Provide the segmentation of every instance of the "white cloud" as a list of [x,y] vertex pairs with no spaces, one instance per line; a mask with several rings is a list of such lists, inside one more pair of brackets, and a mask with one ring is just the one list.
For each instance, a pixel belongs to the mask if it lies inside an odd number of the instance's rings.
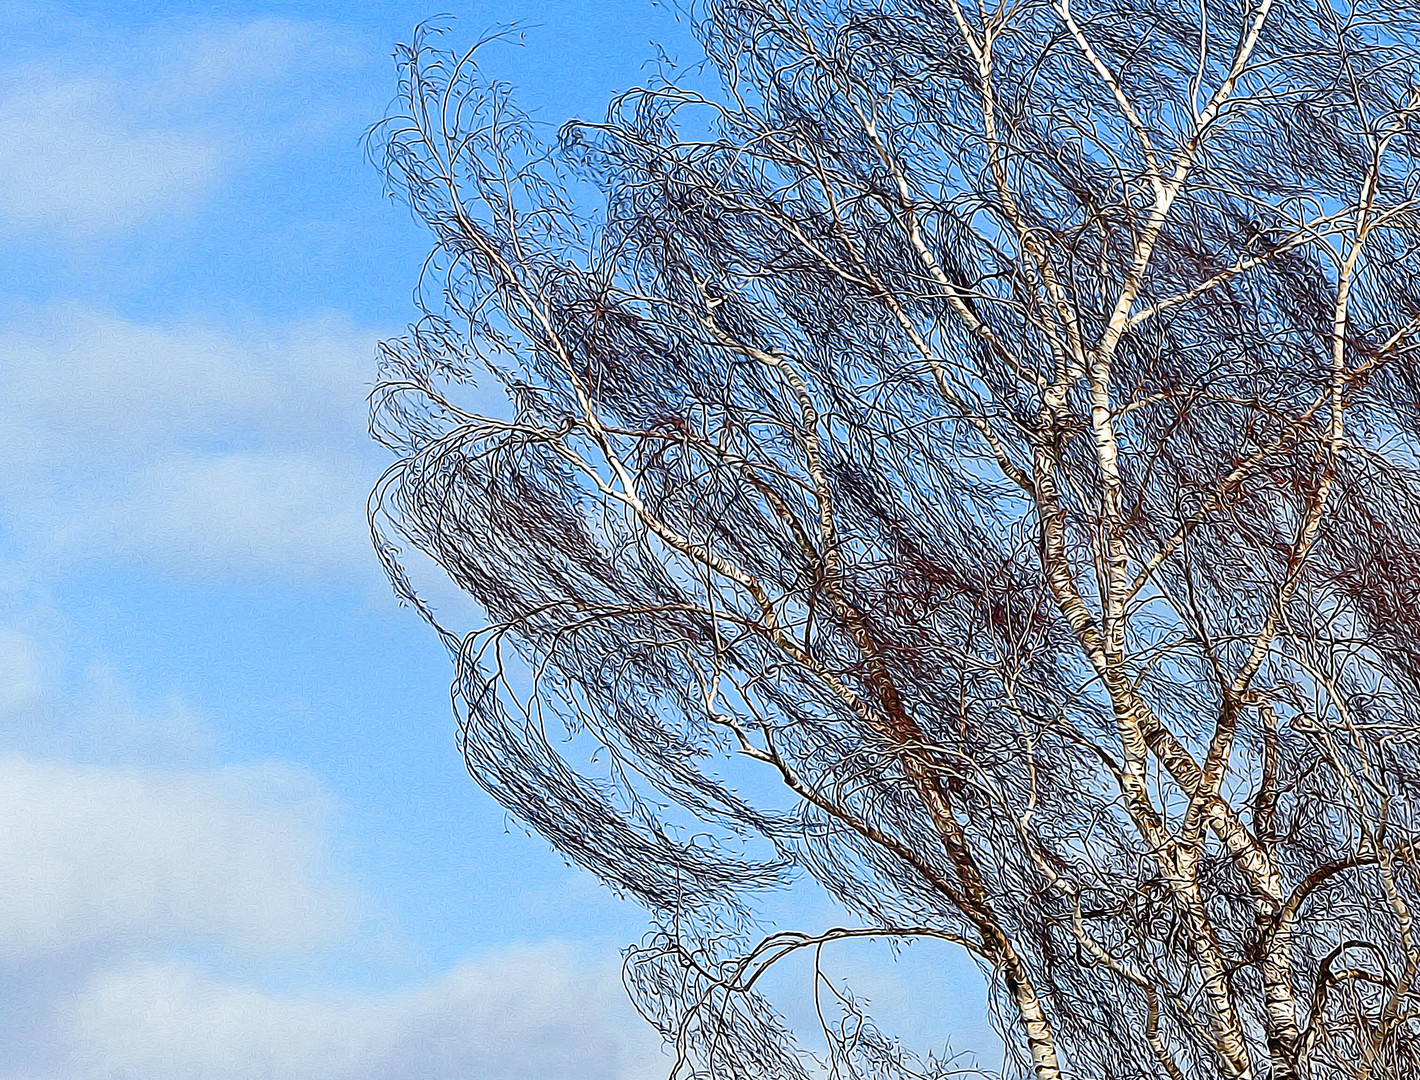
[[19,958],[80,947],[218,943],[237,952],[278,955],[330,941],[348,929],[354,909],[350,897],[331,885],[325,863],[321,802],[294,773],[271,769],[233,769],[183,774],[126,771],[45,761],[14,755],[0,759],[0,881],[0,955]]
[[150,561],[191,573],[251,573],[306,577],[331,571],[368,573],[373,565],[364,524],[364,501],[380,460],[364,431],[365,397],[373,369],[374,336],[332,319],[311,320],[280,331],[144,325],[74,306],[30,309],[0,331],[0,367],[7,371],[7,392],[0,400],[0,450],[10,467],[0,481],[0,501],[10,506],[21,544],[48,564]]
[[[134,229],[156,218],[173,219],[199,203],[234,165],[296,134],[311,134],[329,108],[313,106],[314,89],[324,74],[348,68],[354,54],[338,33],[323,25],[295,19],[267,18],[244,22],[218,21],[187,25],[161,23],[121,44],[99,42],[88,62],[83,49],[5,73],[0,85],[0,225],[86,245]],[[297,96],[304,107],[293,112],[285,101],[293,95],[264,93],[266,87],[303,83]]]
[[[0,756],[0,1078],[11,1080],[650,1080],[666,1073],[657,1042],[627,1003],[613,959],[589,964],[570,946],[553,942],[508,949],[415,978],[397,935],[332,862],[332,802],[306,773],[275,766],[174,769],[151,764],[164,756],[155,745],[143,765],[81,764],[12,751]],[[105,748],[152,741],[146,729],[172,723],[135,703],[117,676],[100,668],[73,693],[61,693],[34,659],[43,642],[0,625],[0,672],[17,671],[28,688],[13,711],[72,715],[72,731],[55,725],[50,742],[71,747],[97,741]],[[358,987],[340,981],[342,971],[362,979]]]
[[[8,466],[0,478],[0,513],[11,521],[9,556],[43,570],[135,562],[180,575],[320,578],[376,575],[364,528],[364,499],[381,463],[364,434],[364,398],[373,369],[373,334],[318,318],[277,330],[182,323],[146,324],[69,304],[12,308],[0,329],[0,453]],[[335,127],[352,139],[369,103],[352,101],[350,72],[370,58],[357,34],[336,25],[296,18],[169,18],[126,29],[120,42],[109,25],[55,12],[64,32],[35,40],[26,64],[0,69],[0,231],[17,230],[47,247],[74,243],[111,253],[113,237],[153,221],[177,218],[206,199],[236,169],[325,137]]]
[[112,84],[102,79],[86,78],[57,82],[42,77],[37,84],[0,97],[0,218],[28,231],[54,225],[71,238],[95,236],[132,228],[157,215],[183,211],[206,192],[214,180],[221,154],[218,146],[205,134],[179,128],[158,126],[124,114]]
[[[142,324],[72,304],[21,310],[0,332],[0,366],[7,372],[7,393],[0,401],[0,452],[31,467],[85,468],[112,460],[141,458],[168,447],[220,447],[274,436],[309,446],[346,442],[363,430],[364,397],[373,373],[374,336],[333,319],[312,319],[278,331],[259,329],[240,331],[192,323],[170,326]],[[17,483],[12,475],[0,483]]]
[[[212,429],[221,422],[228,433],[234,421],[248,425],[282,393],[252,353],[258,351],[203,327],[157,328],[68,305],[26,310],[0,333],[0,365],[6,370],[8,387],[0,411],[5,421],[0,446],[7,458],[31,467],[88,468],[114,458],[141,457],[164,443],[223,433]],[[13,475],[0,483],[17,484],[21,480]],[[300,371],[294,371],[292,383],[300,383]]]
[[665,1073],[649,1040],[634,1027],[614,973],[582,967],[566,947],[510,949],[411,989],[393,993],[314,997],[279,996],[199,975],[180,964],[149,964],[103,972],[85,985],[64,1016],[59,1029],[71,1048],[71,1077],[143,1077],[149,1080],[504,1080],[628,1080]]
[[369,479],[349,462],[314,454],[259,452],[233,454],[177,455],[143,468],[124,488],[90,513],[70,517],[56,537],[58,550],[82,556],[139,560],[157,553],[168,565],[181,564],[190,574],[244,572],[304,578],[329,569],[374,565],[363,512]]
[[[331,801],[306,773],[281,766],[211,767],[209,733],[178,697],[156,708],[135,700],[103,665],[76,677],[45,635],[0,629],[0,1079],[10,1080],[184,1080],[189,1077],[395,1080],[534,1077],[633,1080],[662,1073],[630,1015],[613,966],[584,964],[570,947],[513,949],[419,978],[388,917],[353,885],[332,861]],[[1,323],[0,514],[6,521],[0,565],[32,585],[70,565],[137,561],[168,574],[347,574],[370,565],[362,515],[365,490],[382,461],[362,430],[375,334],[320,318],[281,328],[129,320],[71,304],[14,311]],[[45,56],[21,69],[0,70],[0,230],[37,244],[108,254],[127,232],[195,212],[236,174],[351,121],[351,46],[338,32],[296,19],[165,23],[112,40],[72,19],[56,34],[44,18]],[[73,694],[46,684],[46,675],[75,683]]]
[[153,29],[138,49],[147,65],[158,71],[148,93],[159,104],[171,109],[190,108],[193,102],[208,103],[302,78],[309,81],[315,73],[343,68],[356,61],[358,54],[346,32],[336,25],[292,17],[265,16],[245,21],[211,19],[182,23],[162,23]]
[[[587,965],[562,943],[507,949],[411,985],[380,991],[344,989],[328,982],[300,993],[274,991],[246,970],[310,972],[341,950],[368,948],[351,916],[360,905],[329,865],[323,800],[300,777],[281,769],[224,769],[180,774],[73,765],[12,755],[0,761],[0,881],[0,1077],[34,1080],[428,1080],[648,1080],[665,1072],[655,1038],[633,1015],[612,963]],[[221,975],[176,958],[196,949],[220,957]]]

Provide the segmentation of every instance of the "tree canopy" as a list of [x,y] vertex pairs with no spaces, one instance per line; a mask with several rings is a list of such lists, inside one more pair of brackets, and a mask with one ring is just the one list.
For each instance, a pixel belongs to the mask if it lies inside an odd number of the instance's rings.
[[[476,780],[566,855],[646,906],[658,929],[627,955],[627,987],[675,1050],[675,1078],[948,1076],[952,1063],[910,1052],[843,994],[817,1057],[795,1043],[759,976],[781,957],[855,935],[952,941],[977,959],[1015,1074],[1081,1078],[1403,1078],[1420,1075],[1416,851],[1420,782],[1420,125],[1420,8],[1321,0],[705,0],[692,11],[706,65],[652,80],[548,141],[480,65],[485,45],[451,54],[427,31],[401,52],[401,97],[375,139],[391,183],[435,238],[420,286],[426,316],[384,349],[372,430],[397,457],[370,502],[377,547],[398,593],[438,628],[453,655],[461,747]],[[842,925],[764,931],[757,920],[765,894],[811,878],[842,906]],[[406,570],[411,551],[429,556],[487,617],[474,627],[446,627]],[[475,407],[496,390],[506,409]]]

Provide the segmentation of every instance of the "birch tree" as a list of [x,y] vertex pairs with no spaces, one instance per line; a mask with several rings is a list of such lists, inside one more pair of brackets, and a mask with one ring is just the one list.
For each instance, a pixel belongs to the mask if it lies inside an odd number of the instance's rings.
[[[843,991],[813,1042],[798,1042],[764,988],[774,964],[857,937],[948,941],[975,959],[1014,1074],[1041,1079],[1401,1080],[1420,1075],[1417,812],[1420,808],[1420,121],[1420,10],[1409,0],[1370,5],[1318,0],[703,0],[693,12],[706,63],[660,76],[547,139],[482,67],[488,43],[460,55],[424,31],[401,54],[400,99],[373,141],[394,190],[433,233],[419,323],[384,348],[371,426],[396,459],[370,500],[376,546],[398,594],[432,623],[452,653],[460,745],[475,779],[565,854],[647,908],[657,929],[627,954],[626,985],[673,1050],[673,1078],[947,1077],[951,1063],[909,1052]],[[825,890],[841,910],[838,923],[764,930],[764,896],[794,888]],[[473,626],[447,626],[408,568],[415,552],[432,560],[484,613]]]

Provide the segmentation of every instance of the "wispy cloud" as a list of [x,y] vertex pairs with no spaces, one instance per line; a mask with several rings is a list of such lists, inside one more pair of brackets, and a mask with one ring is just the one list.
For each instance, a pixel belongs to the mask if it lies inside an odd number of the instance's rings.
[[10,507],[23,557],[50,565],[148,562],[191,573],[278,574],[284,578],[368,572],[373,565],[364,526],[364,498],[380,462],[364,433],[364,413],[376,335],[333,319],[316,319],[279,330],[145,325],[72,305],[24,311],[0,332],[0,365],[7,371],[7,392],[0,401],[0,450],[10,467],[0,482],[0,503]]
[[196,574],[231,573],[303,580],[374,567],[363,511],[370,477],[353,462],[332,454],[284,449],[238,453],[176,454],[139,470],[108,496],[91,495],[93,509],[67,517],[53,535],[55,551],[94,560],[138,562],[155,558],[168,568]]
[[212,186],[222,157],[221,147],[207,135],[124,113],[112,83],[95,77],[54,82],[45,71],[30,72],[35,84],[11,92],[0,99],[0,220],[25,231],[57,227],[66,238],[94,237],[134,228],[159,214],[172,215],[184,212]]
[[0,73],[0,227],[87,246],[154,221],[179,217],[201,202],[234,166],[294,137],[313,135],[340,107],[324,87],[332,74],[349,68],[355,54],[346,38],[326,25],[292,18],[266,18],[251,21],[165,22],[98,50],[69,49]]

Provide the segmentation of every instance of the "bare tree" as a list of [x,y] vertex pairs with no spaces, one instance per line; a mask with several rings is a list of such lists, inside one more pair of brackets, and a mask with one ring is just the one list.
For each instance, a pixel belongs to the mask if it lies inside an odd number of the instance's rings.
[[[627,985],[676,1051],[675,1077],[948,1076],[948,1062],[912,1056],[847,997],[825,1015],[826,1053],[796,1049],[760,978],[780,958],[854,936],[946,939],[980,962],[1013,1072],[1054,1079],[1420,1077],[1420,943],[1414,923],[1420,737],[1420,10],[1409,0],[1360,7],[1337,0],[704,0],[695,16],[708,65],[621,96],[602,123],[571,123],[546,147],[500,85],[423,34],[402,55],[401,105],[376,136],[392,185],[435,234],[421,323],[385,348],[373,430],[398,457],[371,499],[377,545],[398,592],[438,627],[457,662],[454,696],[468,767],[481,784],[569,856],[653,912],[660,930],[627,956]],[[841,903],[845,924],[755,937],[763,891],[812,879]],[[443,628],[404,570],[408,551],[427,553],[488,618],[466,634]],[[512,402],[503,417],[477,416],[466,385],[481,378]]]

